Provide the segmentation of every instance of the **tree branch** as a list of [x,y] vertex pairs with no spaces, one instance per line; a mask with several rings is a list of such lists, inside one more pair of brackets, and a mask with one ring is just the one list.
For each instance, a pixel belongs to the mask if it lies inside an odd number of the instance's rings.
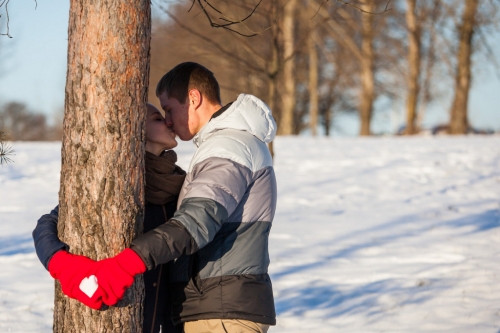
[[14,155],[14,149],[9,145],[4,142],[6,139],[5,135],[3,131],[0,131],[0,167],[4,164],[12,163],[14,161],[8,156],[10,155]]
[[250,69],[256,72],[260,73],[264,72],[262,68],[256,67],[252,63],[245,60],[237,56],[233,53],[226,50],[220,44],[206,36],[203,35],[194,30],[180,22],[174,14],[170,13],[166,8],[160,7],[170,18],[182,28],[190,33],[216,47],[220,52],[236,60]]
[[[9,38],[13,38],[12,37],[10,34],[10,26],[9,28],[10,19],[9,14],[8,7],[10,0],[3,0],[0,4],[0,8],[5,5],[5,9],[6,13],[7,21],[6,23],[7,31],[6,33],[0,33],[0,36],[8,36]],[[0,19],[2,17],[1,13],[0,15]]]
[[[196,0],[209,22],[212,27],[217,28],[222,28],[230,31],[242,36],[247,37],[252,37],[257,35],[261,33],[267,29],[267,28],[259,32],[252,31],[244,22],[248,20],[255,12],[262,2],[262,0],[260,0],[247,16],[242,19],[235,19],[230,17],[226,15],[220,10],[213,5],[207,0]],[[207,7],[210,8],[220,15],[219,19],[227,23],[221,24],[214,22],[207,9]],[[252,33],[250,34],[245,34],[235,30],[229,26],[237,25],[238,24],[242,24],[246,29]]]
[[337,0],[337,2],[341,3],[348,6],[352,7],[361,12],[368,14],[375,15],[379,15],[389,11],[393,9],[389,8],[389,3],[390,5],[391,0],[388,0],[385,7],[383,11],[376,13],[378,12],[372,12],[364,10],[363,9],[348,2],[343,0]]
[[[5,4],[5,9],[7,20],[6,24],[7,30],[7,32],[5,33],[0,33],[0,36],[8,36],[9,38],[13,38],[10,34],[10,29],[9,25],[10,23],[10,19],[9,14],[8,7],[10,0],[0,0],[0,8],[4,6]],[[38,6],[37,0],[34,0],[35,4],[35,11],[37,8],[37,4]],[[0,15],[0,19],[2,17],[1,13]]]

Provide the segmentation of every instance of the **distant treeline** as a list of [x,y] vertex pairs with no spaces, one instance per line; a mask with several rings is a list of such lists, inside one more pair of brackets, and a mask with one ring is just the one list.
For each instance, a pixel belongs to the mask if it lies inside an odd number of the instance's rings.
[[62,140],[62,119],[56,119],[53,124],[49,124],[48,120],[45,114],[31,110],[24,104],[16,102],[11,102],[4,105],[0,106],[0,132],[4,132],[5,140],[16,141],[45,141]]
[[[500,33],[500,0],[351,0],[347,1],[299,0],[243,0],[235,1],[215,0],[205,7],[192,7],[193,1],[172,2],[161,0],[154,3],[153,9],[161,11],[153,22],[149,90],[149,100],[159,106],[155,94],[156,84],[165,73],[180,62],[189,61],[199,62],[213,71],[220,84],[223,103],[232,102],[240,92],[256,95],[269,105],[278,124],[278,135],[299,134],[308,130],[313,136],[321,131],[327,136],[340,125],[335,123],[337,115],[349,113],[359,118],[359,135],[373,135],[372,120],[377,112],[395,110],[404,115],[405,120],[397,134],[415,134],[421,132],[426,113],[437,105],[449,114],[449,121],[430,129],[435,133],[461,134],[479,131],[471,128],[468,114],[469,92],[477,73],[500,73],[500,56],[494,44]],[[45,115],[29,110],[23,104],[11,103],[0,107],[0,126],[12,140],[53,140],[61,138],[61,121],[49,126]],[[211,27],[207,15],[211,21],[217,28]]]
[[[309,0],[242,0],[238,1],[212,1],[203,11],[196,7],[191,8],[192,1],[174,2],[160,9],[165,19],[154,21],[151,49],[150,100],[155,101],[155,86],[163,74],[178,63],[184,61],[195,61],[203,64],[212,70],[221,84],[223,101],[230,102],[241,92],[253,94],[265,101],[272,109],[279,126],[279,135],[298,134],[307,129],[314,135],[320,127],[327,136],[335,124],[335,116],[341,112],[349,112],[360,117],[360,135],[370,135],[373,131],[371,124],[374,113],[390,108],[404,111],[406,121],[401,133],[412,134],[420,132],[425,114],[432,104],[443,105],[451,120],[440,128],[450,133],[459,134],[470,131],[467,108],[471,82],[478,70],[500,72],[498,48],[493,47],[500,25],[500,2],[496,0],[359,0],[337,1]],[[205,13],[220,27],[235,29],[236,33],[223,28],[210,28]]]

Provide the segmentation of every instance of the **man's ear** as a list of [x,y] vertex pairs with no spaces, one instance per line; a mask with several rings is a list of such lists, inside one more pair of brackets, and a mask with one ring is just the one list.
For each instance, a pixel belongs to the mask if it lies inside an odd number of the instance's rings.
[[191,89],[188,93],[188,98],[189,106],[195,108],[193,109],[197,109],[201,106],[203,99],[203,97],[198,89]]

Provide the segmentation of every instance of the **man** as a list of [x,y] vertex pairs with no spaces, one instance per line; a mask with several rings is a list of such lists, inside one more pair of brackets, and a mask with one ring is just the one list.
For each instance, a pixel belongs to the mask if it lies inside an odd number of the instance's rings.
[[[179,197],[178,210],[168,222],[134,240],[131,246],[115,257],[106,260],[95,266],[95,276],[99,286],[98,293],[88,297],[102,296],[104,303],[114,305],[131,284],[135,275],[175,259],[171,282],[173,317],[174,323],[185,322],[184,332],[267,332],[269,325],[275,325],[275,313],[271,282],[267,272],[269,263],[268,238],[276,206],[276,185],[271,156],[265,144],[273,140],[276,132],[276,125],[269,109],[261,100],[249,95],[240,95],[235,102],[222,107],[218,83],[211,72],[199,64],[188,62],[176,66],[159,81],[156,92],[165,113],[166,122],[182,140],[192,140],[198,148],[191,163]],[[68,267],[64,261],[57,259],[53,266]],[[81,282],[80,278],[64,284],[74,286]]]

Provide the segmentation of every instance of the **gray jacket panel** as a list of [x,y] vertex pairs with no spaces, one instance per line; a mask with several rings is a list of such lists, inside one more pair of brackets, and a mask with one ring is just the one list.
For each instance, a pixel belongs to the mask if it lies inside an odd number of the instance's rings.
[[[192,171],[187,174],[179,199],[180,204],[179,211],[187,198],[203,198],[215,201],[225,208],[227,215],[224,220],[232,214],[243,198],[249,185],[253,182],[253,173],[247,168],[231,160],[218,157],[206,159],[195,166]],[[207,243],[198,243],[200,249]]]
[[[180,207],[171,219],[177,221],[184,226],[184,227],[195,241],[198,249],[202,248],[207,244],[212,241],[215,236],[222,226],[224,220],[226,220],[228,215],[226,209],[220,204],[210,198],[204,197],[193,197],[185,199]],[[225,191],[215,187],[212,188],[215,192],[226,193]],[[209,188],[209,186],[204,186],[205,188]]]

